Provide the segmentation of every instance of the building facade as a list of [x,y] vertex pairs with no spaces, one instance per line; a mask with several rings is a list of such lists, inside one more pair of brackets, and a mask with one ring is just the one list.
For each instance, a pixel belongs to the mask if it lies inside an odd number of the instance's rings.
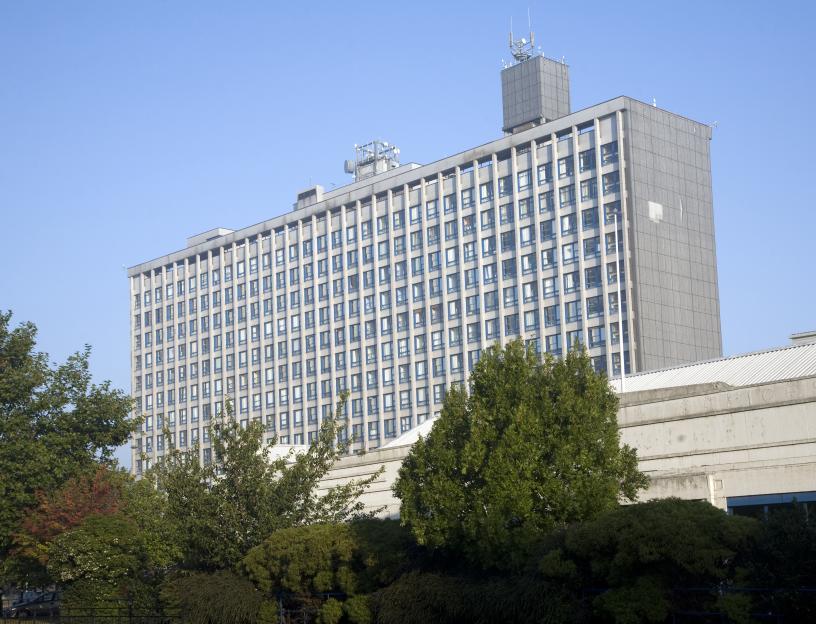
[[188,239],[186,248],[129,269],[131,299],[132,392],[144,424],[133,440],[133,469],[137,474],[164,452],[163,428],[169,428],[173,445],[186,449],[198,442],[208,461],[207,423],[230,396],[238,420],[259,420],[285,444],[309,444],[343,390],[350,392],[346,413],[355,449],[375,449],[438,412],[447,387],[465,380],[486,346],[518,337],[557,357],[578,341],[586,345],[595,368],[615,376],[690,362],[721,356],[721,347],[709,153],[710,127],[623,96],[577,112],[569,112],[567,66],[535,55],[503,70],[504,137],[428,165],[376,166],[349,185],[326,192],[319,186],[299,192],[293,211],[238,231],[219,228]]
[[[781,348],[634,375],[627,380],[627,392],[619,394],[620,406],[617,417],[622,441],[637,449],[640,469],[649,477],[649,487],[639,495],[640,500],[674,497],[690,500],[705,500],[729,513],[762,516],[770,509],[796,501],[807,506],[808,513],[816,512],[816,409],[816,334],[811,333],[809,339]],[[324,489],[355,479],[370,477],[383,466],[383,472],[360,498],[367,510],[378,511],[383,516],[398,517],[400,504],[391,489],[406,456],[420,435],[427,435],[433,424],[433,419],[366,455],[346,457],[337,462],[322,484]],[[612,387],[619,391],[618,381]]]

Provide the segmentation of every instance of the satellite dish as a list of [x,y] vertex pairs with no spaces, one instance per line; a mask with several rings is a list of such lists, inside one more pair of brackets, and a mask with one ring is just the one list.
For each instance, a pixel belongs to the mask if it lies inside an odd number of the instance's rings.
[[522,38],[521,41],[522,44],[525,45],[526,45],[527,42],[525,38]]
[[344,163],[344,172],[348,174],[353,174],[354,172],[354,165],[355,165],[354,161],[350,160],[345,160]]

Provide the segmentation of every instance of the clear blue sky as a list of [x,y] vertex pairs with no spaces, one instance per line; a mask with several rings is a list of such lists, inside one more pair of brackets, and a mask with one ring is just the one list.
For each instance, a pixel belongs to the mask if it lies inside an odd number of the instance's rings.
[[816,329],[816,283],[812,262],[816,219],[813,184],[816,141],[813,108],[816,97],[816,4],[809,2],[370,2],[82,2],[5,0],[0,7],[0,307],[14,310],[16,320],[33,320],[40,328],[40,348],[60,360],[87,342],[93,346],[92,366],[95,377],[129,390],[128,285],[124,268],[183,247],[186,236],[218,226],[240,228],[290,210],[296,191],[312,182],[328,187],[348,181],[341,168],[354,143],[380,136],[401,146],[403,161],[428,162],[501,136],[500,72],[511,14],[520,34],[530,6],[538,42],[547,56],[564,57],[571,68],[573,110],[621,95],[632,96],[703,122],[718,122],[711,145],[724,351],[727,355],[784,344],[791,332]]

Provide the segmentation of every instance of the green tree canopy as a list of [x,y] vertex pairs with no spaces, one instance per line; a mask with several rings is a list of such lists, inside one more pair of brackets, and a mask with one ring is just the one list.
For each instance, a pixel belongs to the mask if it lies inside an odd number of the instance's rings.
[[189,452],[173,449],[154,467],[153,474],[166,495],[166,518],[183,547],[182,566],[191,570],[210,571],[231,568],[252,548],[279,529],[320,522],[337,523],[363,514],[363,506],[358,497],[380,473],[321,490],[318,486],[338,458],[346,453],[349,444],[338,441],[338,434],[346,425],[342,413],[345,400],[343,396],[334,418],[324,419],[316,440],[305,452],[276,458],[271,455],[272,443],[264,442],[265,430],[261,422],[252,421],[244,428],[233,417],[229,403],[209,430],[215,461],[208,463],[201,461],[198,447]]
[[730,516],[706,502],[666,499],[612,509],[592,520],[573,525],[551,537],[535,571],[549,581],[571,587],[576,594],[591,597],[591,606],[600,620],[624,624],[640,622],[664,622],[670,614],[682,611],[721,611],[738,621],[747,621],[752,599],[749,594],[723,592],[730,587],[750,585],[747,575],[746,555],[752,548],[760,529],[759,523],[749,518]]
[[64,364],[52,367],[45,353],[36,352],[36,327],[30,323],[24,323],[14,329],[10,328],[11,312],[0,314],[0,560],[7,562],[13,536],[18,532],[26,510],[38,504],[37,493],[54,491],[71,478],[93,469],[96,463],[110,460],[116,447],[124,444],[134,426],[128,416],[131,401],[123,392],[111,388],[108,382],[97,385],[92,383],[89,367],[90,348],[70,356]]
[[158,542],[163,537],[143,529],[136,520],[121,513],[89,516],[78,526],[57,536],[49,546],[48,568],[53,578],[64,590],[63,611],[79,615],[88,609],[111,608],[118,603],[130,602],[143,613],[153,611],[157,606],[155,597],[160,576],[156,574],[167,563],[162,558],[166,546]]
[[594,372],[584,351],[572,351],[561,361],[545,355],[543,362],[518,339],[503,348],[495,346],[485,351],[469,380],[469,392],[455,387],[446,396],[441,415],[428,436],[415,444],[400,470],[393,490],[402,501],[401,518],[410,527],[420,544],[457,550],[484,567],[513,565],[522,559],[532,543],[554,528],[592,517],[617,505],[621,497],[632,501],[648,481],[637,469],[636,451],[620,443],[616,417],[618,402],[605,377]]
[[342,524],[319,524],[291,528],[278,531],[248,553],[239,567],[268,600],[278,600],[286,609],[305,609],[321,612],[321,619],[328,621],[345,621],[364,624],[371,619],[369,603],[371,593],[390,584],[405,570],[410,563],[414,542],[409,532],[393,520],[362,519]]
[[[222,570],[212,573],[195,572],[184,575],[178,575],[167,580],[162,587],[161,596],[167,614],[180,615],[186,624],[254,624],[258,622],[263,603],[263,596],[247,578],[229,570]],[[274,609],[274,604],[269,604],[267,610]],[[268,624],[273,624],[271,617]]]

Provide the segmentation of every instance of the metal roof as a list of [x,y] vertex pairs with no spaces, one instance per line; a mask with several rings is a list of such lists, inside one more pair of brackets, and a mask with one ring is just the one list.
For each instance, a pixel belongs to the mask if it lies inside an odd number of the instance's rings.
[[[625,384],[626,393],[719,382],[735,386],[745,386],[805,377],[816,376],[816,342],[807,344],[796,344],[774,349],[690,364],[662,370],[635,374],[626,377]],[[421,436],[427,436],[436,419],[432,417],[380,448],[390,448],[412,445]],[[609,382],[616,393],[620,393],[620,379],[614,379]]]
[[[779,348],[696,363],[656,371],[634,374],[625,378],[625,392],[633,392],[718,382],[722,382],[734,386],[744,386],[812,376],[816,376],[816,342],[807,344],[796,344]],[[615,391],[620,393],[620,379],[614,379],[609,382]]]

